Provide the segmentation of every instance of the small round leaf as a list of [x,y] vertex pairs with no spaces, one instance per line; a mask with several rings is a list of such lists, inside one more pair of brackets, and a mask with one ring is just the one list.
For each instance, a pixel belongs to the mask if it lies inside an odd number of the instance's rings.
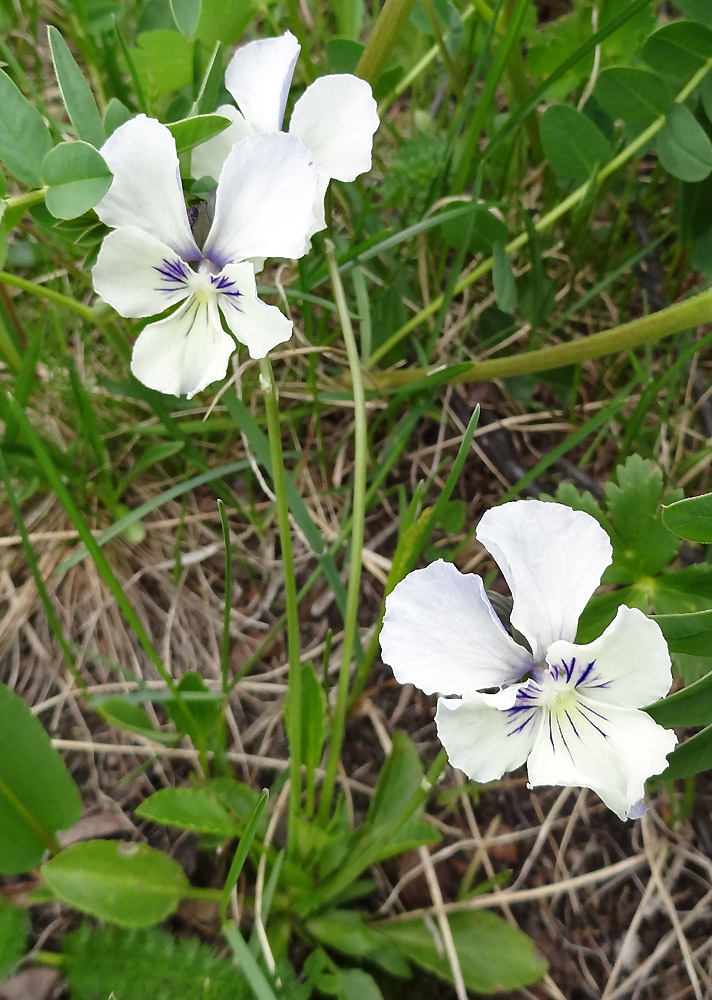
[[683,105],[676,104],[667,112],[666,121],[656,139],[656,147],[661,163],[669,173],[683,181],[696,182],[703,180],[712,172],[712,143],[690,110]]
[[47,208],[55,218],[70,219],[80,216],[97,204],[111,187],[112,173],[100,153],[91,145],[82,141],[62,142],[48,152],[44,159],[42,170],[45,183],[48,187],[45,198]]

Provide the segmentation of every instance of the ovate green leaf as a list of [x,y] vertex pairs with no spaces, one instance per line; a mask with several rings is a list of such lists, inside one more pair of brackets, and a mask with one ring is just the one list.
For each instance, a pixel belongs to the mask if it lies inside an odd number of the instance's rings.
[[167,127],[171,132],[176,142],[177,149],[179,153],[193,148],[197,145],[207,141],[225,130],[230,124],[230,120],[220,115],[206,114],[168,123]]
[[712,493],[701,496],[678,501],[663,508],[663,520],[666,526],[680,536],[690,541],[707,543],[712,542]]
[[540,135],[545,154],[554,171],[561,175],[578,180],[586,180],[592,176],[596,167],[606,163],[611,158],[611,150],[607,139],[598,127],[585,115],[569,105],[560,104],[550,106],[544,113],[540,122]]
[[712,768],[712,726],[709,726],[681,744],[668,756],[669,765],[663,775],[664,778],[675,779],[693,776]]
[[712,4],[707,0],[675,0],[675,4],[683,13],[688,18],[694,21],[697,21],[711,28],[712,28]]
[[30,105],[6,73],[0,70],[0,157],[15,178],[30,187],[41,187],[42,164],[45,156],[52,146],[52,141],[48,130],[42,117],[37,110]]
[[98,151],[88,143],[81,141],[61,143],[49,152],[44,160],[42,168],[44,180],[48,187],[45,197],[47,208],[55,218],[70,219],[80,216],[97,204],[110,188],[112,181],[111,171]]
[[175,23],[181,33],[186,36],[190,37],[195,34],[200,18],[202,4],[201,0],[170,0],[170,5]]
[[656,147],[661,163],[669,173],[681,180],[691,182],[703,181],[712,171],[712,144],[705,131],[686,106],[674,103],[667,113],[665,123],[656,138]]
[[596,83],[594,94],[600,105],[612,118],[635,124],[649,124],[665,113],[671,102],[670,92],[664,80],[656,74],[646,70],[629,67],[612,67],[601,72]]
[[236,835],[239,831],[226,810],[215,797],[205,788],[163,788],[142,801],[135,811],[141,818],[163,825],[176,827],[228,839]]
[[712,56],[712,30],[699,23],[684,20],[673,22],[663,26],[649,36],[642,49],[642,59],[656,72],[680,78],[688,78]]
[[63,101],[70,119],[76,130],[78,138],[84,140],[97,148],[104,144],[106,136],[103,123],[91,90],[80,68],[77,64],[60,32],[54,26],[48,26],[48,35],[54,68]]

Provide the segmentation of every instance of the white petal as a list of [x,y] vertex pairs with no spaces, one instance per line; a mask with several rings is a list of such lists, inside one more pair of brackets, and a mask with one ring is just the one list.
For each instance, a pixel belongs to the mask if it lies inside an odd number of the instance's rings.
[[317,177],[309,152],[297,138],[283,133],[250,135],[235,145],[225,162],[218,184],[214,220],[204,247],[204,255],[219,266],[253,257],[299,257],[303,252],[306,238],[314,223],[313,205],[316,197]]
[[140,115],[117,128],[100,150],[114,176],[108,192],[95,208],[96,215],[109,227],[118,228],[133,225],[156,237],[187,260],[198,260],[200,255],[189,226],[181,184],[175,142],[169,130],[156,120]]
[[535,725],[516,726],[507,712],[501,710],[502,696],[509,693],[509,689],[496,695],[474,694],[462,700],[439,698],[435,719],[438,735],[447,752],[450,763],[478,782],[485,782],[499,779],[504,772],[516,769],[527,759],[533,745],[535,730]]
[[232,332],[238,341],[246,345],[252,358],[262,358],[275,346],[290,339],[293,325],[291,320],[284,316],[278,308],[263,303],[257,296],[253,266],[246,262],[226,266],[213,280],[219,293],[218,303]]
[[226,70],[225,85],[245,117],[254,130],[260,132],[273,132],[281,130],[288,93],[300,49],[300,45],[293,34],[288,31],[281,36],[252,42],[238,49]]
[[531,644],[535,661],[542,661],[551,642],[562,639],[573,641],[580,615],[599,582],[604,569],[611,562],[612,550],[607,534],[593,517],[560,504],[531,500],[503,504],[486,511],[475,534],[496,560],[510,588],[514,601],[511,623]]
[[190,293],[188,282],[193,272],[185,262],[168,246],[137,227],[124,227],[108,234],[105,238],[92,271],[95,291],[122,316],[136,318],[155,315],[185,299]]
[[606,705],[581,697],[578,708],[571,711],[568,719],[564,712],[552,716],[542,711],[542,722],[528,761],[529,785],[557,785],[592,788],[622,820],[640,815],[639,804],[644,794],[644,783],[648,777],[661,773],[667,766],[666,758],[677,742],[674,731],[663,729],[642,711]]
[[216,302],[193,296],[167,318],[145,327],[135,342],[131,364],[132,373],[146,386],[166,394],[192,396],[212,382],[224,377],[229,358],[236,348],[233,339],[222,329]]
[[647,617],[639,610],[621,606],[614,620],[597,640],[585,645],[562,642],[553,643],[547,654],[549,665],[566,664],[566,670],[573,669],[572,680],[579,694],[606,703],[622,707],[639,708],[662,698],[672,686],[671,662],[666,641],[657,623]]
[[373,136],[379,125],[377,106],[368,83],[350,74],[336,74],[322,77],[313,82],[295,104],[289,127],[290,133],[298,136],[312,153],[319,173],[341,181],[353,181],[356,177],[370,169]]
[[235,144],[254,131],[249,125],[241,113],[232,105],[220,105],[214,113],[230,119],[232,123],[222,132],[193,149],[191,157],[191,176],[196,179],[208,176],[216,180],[220,175],[224,162]]
[[383,662],[391,666],[399,683],[411,683],[428,694],[439,692],[463,695],[485,688],[498,686],[521,678],[531,666],[531,655],[507,634],[486,596],[481,578],[472,574],[462,574],[450,563],[439,560],[424,569],[413,571],[400,582],[386,599],[386,611],[380,639]]

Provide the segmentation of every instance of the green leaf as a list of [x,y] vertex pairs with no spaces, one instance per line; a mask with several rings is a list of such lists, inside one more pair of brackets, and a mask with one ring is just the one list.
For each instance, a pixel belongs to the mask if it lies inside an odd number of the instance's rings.
[[104,125],[107,136],[111,135],[119,126],[131,119],[132,115],[131,111],[117,98],[113,97],[109,102],[106,109],[104,117]]
[[191,84],[193,79],[193,63],[194,43],[175,31],[155,30],[140,35],[136,47],[129,51],[144,90],[164,95],[177,91]]
[[175,911],[180,900],[190,888],[181,866],[163,853],[144,844],[102,840],[74,844],[43,865],[42,872],[45,881],[59,899],[75,908],[124,927],[147,927],[160,922]]
[[144,819],[166,826],[172,826],[204,834],[210,834],[226,839],[234,837],[238,831],[226,810],[208,790],[201,788],[183,788],[163,788],[142,801],[135,811],[136,815]]
[[666,83],[656,74],[646,70],[629,67],[612,67],[601,72],[596,82],[594,95],[605,112],[615,119],[620,119],[626,123],[649,124],[665,113],[671,102],[671,97]]
[[27,949],[27,939],[29,931],[29,917],[28,912],[0,899],[0,980],[8,979],[12,974],[18,962],[24,955]]
[[82,805],[80,795],[59,754],[53,747],[42,726],[22,700],[4,685],[0,684],[0,832],[0,873],[15,874],[30,870],[38,864],[48,847],[52,846],[55,832],[72,826],[80,817]]
[[662,518],[665,525],[681,537],[690,541],[707,543],[712,542],[712,494],[706,494],[701,496],[680,500],[663,508]]
[[349,38],[335,38],[326,42],[325,49],[330,68],[335,74],[354,73],[365,47],[362,43]]
[[13,176],[29,187],[41,187],[42,165],[45,156],[52,146],[50,134],[40,113],[30,105],[7,74],[0,70],[0,156]]
[[290,728],[294,711],[300,712],[302,737],[301,758],[300,763],[306,766],[308,772],[312,772],[318,765],[321,758],[326,731],[326,704],[323,690],[312,663],[308,662],[302,665],[301,672],[302,702],[301,708],[293,704],[293,699],[288,691],[285,718],[286,725]]
[[650,35],[643,46],[641,54],[644,61],[657,72],[681,78],[688,78],[712,56],[712,30],[700,24],[683,20],[666,24]]
[[656,138],[656,149],[661,163],[669,173],[681,180],[689,182],[697,182],[705,179],[712,171],[712,143],[702,127],[688,108],[680,104],[673,104],[667,113],[665,123]]
[[378,985],[372,976],[363,970],[359,969],[338,969],[336,973],[340,986],[340,996],[345,1000],[383,1000],[383,996]]
[[42,168],[43,176],[48,188],[45,197],[47,208],[55,218],[70,219],[80,216],[97,204],[110,188],[113,176],[100,153],[91,145],[82,141],[60,143],[45,156]]
[[659,724],[667,726],[695,726],[708,725],[712,720],[712,671],[699,680],[666,698],[646,707],[646,712]]
[[229,47],[237,42],[260,8],[259,0],[242,0],[238,3],[225,4],[225,0],[203,0],[200,19],[197,30],[197,36],[207,51],[211,51],[218,41]]
[[166,124],[176,141],[177,150],[179,153],[193,148],[197,145],[210,139],[224,131],[230,124],[230,120],[220,115],[204,114]]
[[550,106],[544,113],[540,122],[540,135],[545,154],[554,171],[559,174],[577,180],[586,180],[593,176],[596,167],[606,163],[612,157],[608,141],[602,132],[587,116],[568,105],[559,104]]
[[683,13],[687,18],[701,23],[712,28],[712,6],[708,0],[675,0],[675,4]]
[[201,0],[170,0],[171,11],[176,25],[181,33],[187,37],[191,37],[195,34],[201,15],[201,10],[202,4]]
[[[467,910],[449,914],[448,919],[466,987],[473,992],[488,994],[503,990],[514,990],[533,983],[547,972],[547,963],[535,953],[533,942],[522,932],[512,927],[494,914],[480,910]],[[397,946],[409,959],[448,982],[453,982],[450,965],[432,929],[419,917],[378,925],[378,930]]]
[[109,724],[119,729],[135,733],[159,743],[172,746],[177,740],[177,733],[166,733],[156,728],[144,710],[135,703],[117,696],[98,700],[93,703],[95,709]]
[[505,244],[501,241],[496,241],[493,246],[493,284],[497,305],[503,312],[508,313],[515,309],[517,298],[517,291],[511,262],[505,248]]
[[188,701],[189,715],[187,717],[183,706],[173,698],[166,703],[166,712],[179,731],[187,734],[195,745],[206,747],[213,741],[217,728],[221,702],[225,696],[211,691],[198,671],[188,671],[179,679],[178,690],[183,694],[195,693],[205,695],[205,699]]
[[48,36],[55,73],[66,110],[79,138],[98,148],[102,146],[106,138],[104,126],[92,92],[80,68],[77,64],[60,32],[51,24],[48,28]]
[[7,181],[4,174],[0,169],[0,198],[4,198],[7,194]]
[[668,757],[669,765],[662,777],[669,779],[678,779],[693,776],[712,768],[712,726],[709,726],[681,744]]
[[665,614],[654,616],[662,631],[671,652],[703,656],[712,656],[712,609],[684,614]]

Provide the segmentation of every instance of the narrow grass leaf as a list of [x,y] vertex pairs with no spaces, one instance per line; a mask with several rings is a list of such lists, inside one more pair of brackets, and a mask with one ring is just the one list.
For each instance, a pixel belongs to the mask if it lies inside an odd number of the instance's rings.
[[230,921],[223,924],[223,933],[232,950],[238,965],[252,989],[254,1000],[278,1000],[265,974],[260,967],[236,925]]
[[50,25],[48,29],[48,37],[55,73],[65,107],[70,119],[76,130],[78,138],[98,148],[102,146],[106,138],[104,126],[92,92],[81,69],[77,64],[62,35],[55,27]]
[[496,301],[499,308],[502,312],[509,313],[515,308],[517,299],[516,285],[511,263],[503,242],[497,240],[493,246],[493,282]]
[[224,920],[227,913],[230,895],[242,870],[258,828],[270,794],[265,788],[261,793],[250,815],[245,829],[233,858],[227,878],[223,889],[221,901],[221,915]]

